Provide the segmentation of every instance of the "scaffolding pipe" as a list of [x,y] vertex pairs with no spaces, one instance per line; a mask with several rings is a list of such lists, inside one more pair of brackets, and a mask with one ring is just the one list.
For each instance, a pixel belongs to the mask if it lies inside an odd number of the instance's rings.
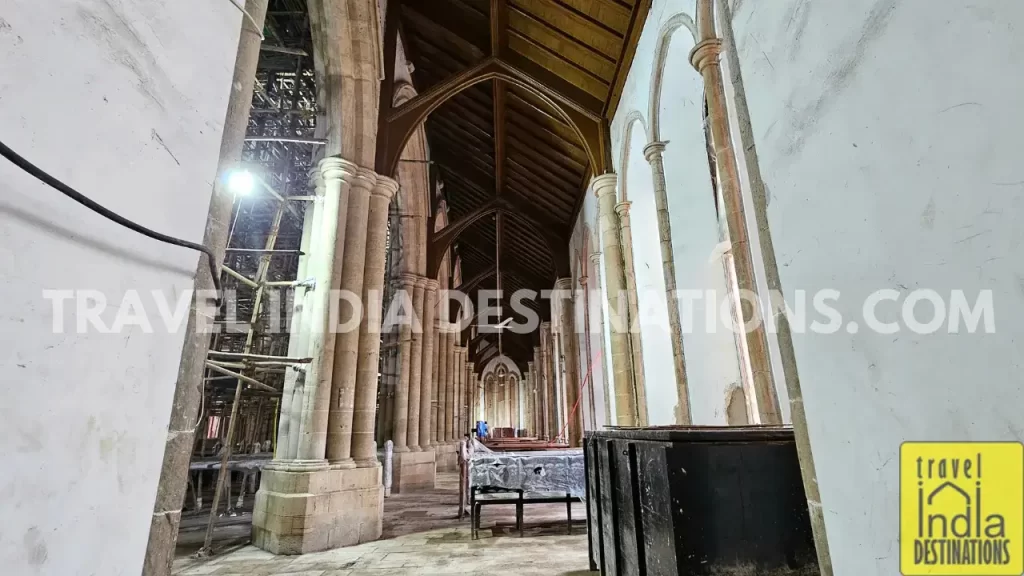
[[284,363],[306,364],[312,362],[312,358],[293,358],[282,356],[262,355],[246,353],[241,353],[211,350],[208,355],[215,356],[220,356],[230,358],[240,358],[248,360],[257,360],[276,361]]
[[[227,433],[224,443],[224,449],[218,474],[209,520],[201,553],[207,556],[211,551],[212,541],[219,503],[225,482],[231,476],[227,464],[231,455],[237,423],[237,418],[244,381],[251,385],[255,384],[259,389],[270,388],[277,394],[278,391],[254,379],[238,374],[239,379],[235,390]],[[266,278],[270,262],[270,254],[262,254],[255,281],[260,286],[256,289],[249,329],[242,354],[248,355],[252,347],[254,336],[253,327],[258,321],[265,289],[262,285]],[[276,210],[270,232],[267,238],[265,248],[272,251],[275,247],[284,211],[292,206],[282,200]],[[207,362],[207,366],[216,371],[230,373],[230,371]]]
[[221,268],[226,274],[235,278],[245,284],[253,288],[258,288],[258,284],[236,271],[225,265],[222,265]]
[[300,250],[288,250],[284,249],[278,250],[235,248],[227,248],[226,251],[229,252],[256,253],[288,254],[306,255]]
[[[213,363],[207,360],[206,364],[207,368],[233,378],[237,378],[240,382],[244,382],[256,389],[268,392],[279,393],[280,391],[272,387],[250,377],[237,373]],[[231,436],[231,428],[229,425],[229,439]]]
[[309,56],[306,51],[299,49],[280,46],[262,45],[261,47],[261,51],[278,53],[299,56]]
[[316,138],[292,137],[281,137],[274,136],[270,137],[247,137],[246,142],[278,142],[304,144],[325,145],[327,140]]

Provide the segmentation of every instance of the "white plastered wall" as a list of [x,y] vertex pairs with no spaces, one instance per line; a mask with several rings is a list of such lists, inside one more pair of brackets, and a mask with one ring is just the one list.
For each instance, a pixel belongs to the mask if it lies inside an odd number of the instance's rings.
[[[43,290],[96,290],[114,306],[130,288],[139,290],[146,311],[157,316],[152,291],[159,290],[173,305],[192,286],[198,253],[149,240],[103,219],[0,159],[0,413],[0,519],[0,564],[5,574],[65,576],[71,574],[138,575],[144,557],[185,328],[170,334],[156,318],[150,335],[135,326],[114,334],[76,333],[73,301],[65,304],[64,333],[54,333],[54,311]],[[243,15],[226,1],[182,0],[171,2],[72,0],[5,0],[0,17],[0,138],[19,153],[105,206],[152,229],[197,242],[202,240]],[[114,309],[100,316],[106,325],[113,323]]]
[[[743,1],[736,6],[733,22],[760,167],[769,195],[768,214],[783,287],[791,300],[797,290],[839,289],[842,329],[833,334],[795,334],[794,344],[835,574],[898,574],[899,444],[907,440],[1021,440],[1024,434],[1018,407],[1024,404],[1020,375],[1024,279],[1018,255],[1024,235],[1024,175],[1020,160],[1020,134],[1024,132],[1024,111],[1021,107],[1024,3],[977,1],[938,3],[922,0],[852,0],[844,2]],[[931,289],[948,299],[951,290],[963,290],[971,304],[982,290],[992,290],[995,334],[949,334],[946,325],[931,335],[914,334],[899,317],[903,298],[916,289]],[[902,324],[901,332],[883,335],[866,329],[862,309],[865,296],[882,288],[901,292],[900,302],[879,305],[879,320]],[[932,307],[919,305],[919,318],[930,321]],[[859,321],[860,331],[847,332],[850,320]]]

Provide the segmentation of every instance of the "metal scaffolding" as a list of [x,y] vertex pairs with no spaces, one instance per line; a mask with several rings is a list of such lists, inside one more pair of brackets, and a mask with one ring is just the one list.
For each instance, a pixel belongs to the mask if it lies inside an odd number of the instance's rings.
[[[210,547],[222,492],[230,485],[229,459],[232,453],[252,454],[275,441],[279,404],[287,370],[303,370],[311,359],[287,357],[293,295],[305,287],[297,276],[305,212],[311,197],[310,173],[321,156],[322,141],[315,138],[317,99],[309,24],[305,0],[271,0],[266,22],[242,163],[239,169],[252,173],[256,185],[250,193],[236,197],[223,269],[224,304],[217,319],[218,332],[213,334],[204,377],[200,431],[193,452],[193,461],[215,457],[221,461],[208,524],[204,550]],[[232,499],[228,497],[227,512],[232,511]]]

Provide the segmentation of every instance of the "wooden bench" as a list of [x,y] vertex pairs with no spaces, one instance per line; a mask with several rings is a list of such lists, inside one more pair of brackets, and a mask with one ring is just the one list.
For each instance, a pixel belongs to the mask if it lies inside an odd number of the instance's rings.
[[524,534],[524,506],[530,504],[538,504],[565,503],[567,514],[567,533],[572,534],[572,511],[571,507],[573,502],[582,502],[581,498],[569,494],[545,493],[532,493],[528,494],[521,490],[509,491],[505,490],[474,487],[470,494],[471,536],[473,540],[478,539],[481,507],[491,505],[507,505],[514,504],[516,508],[516,528],[522,538]]

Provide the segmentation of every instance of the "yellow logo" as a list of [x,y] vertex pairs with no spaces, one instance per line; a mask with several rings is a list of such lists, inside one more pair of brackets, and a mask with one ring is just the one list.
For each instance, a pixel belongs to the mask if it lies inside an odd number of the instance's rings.
[[1020,576],[1024,571],[1024,446],[1020,443],[950,443],[908,442],[901,445],[900,464],[900,562],[903,576]]

